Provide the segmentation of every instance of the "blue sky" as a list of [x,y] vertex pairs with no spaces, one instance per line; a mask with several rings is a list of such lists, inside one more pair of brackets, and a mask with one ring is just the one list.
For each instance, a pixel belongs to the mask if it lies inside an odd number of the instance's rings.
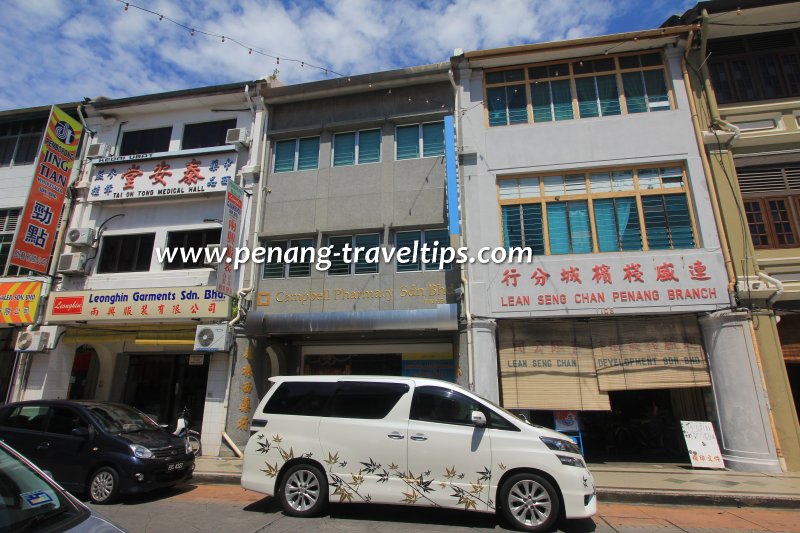
[[438,0],[425,1],[335,0],[322,1],[300,0],[135,0],[127,7],[120,0],[0,0],[0,111],[69,102],[100,96],[115,98],[259,79],[278,71],[278,78],[286,84],[326,78],[326,72],[311,65],[329,69],[328,75],[365,73],[448,60],[454,48],[473,50],[655,28],[671,15],[681,13],[696,2],[681,0]]

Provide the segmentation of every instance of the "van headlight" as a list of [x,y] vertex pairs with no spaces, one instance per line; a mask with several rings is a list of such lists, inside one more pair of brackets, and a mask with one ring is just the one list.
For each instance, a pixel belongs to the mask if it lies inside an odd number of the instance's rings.
[[565,452],[581,455],[580,450],[576,444],[570,440],[567,440],[543,436],[539,438],[548,448],[554,451]]
[[149,459],[154,457],[153,451],[143,446],[134,444],[129,446],[134,456],[141,459]]

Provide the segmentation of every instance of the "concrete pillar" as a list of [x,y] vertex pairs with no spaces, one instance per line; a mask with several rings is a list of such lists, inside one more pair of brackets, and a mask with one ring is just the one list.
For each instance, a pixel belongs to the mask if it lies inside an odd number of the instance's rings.
[[769,414],[769,404],[758,364],[748,315],[744,313],[720,312],[699,319],[708,356],[714,398],[718,419],[718,436],[725,465],[732,470],[754,472],[780,472],[781,468],[777,456]]
[[[255,382],[255,367],[259,366],[261,357],[256,353],[254,342],[237,333],[235,344],[232,348],[232,365],[230,383],[228,393],[227,409],[225,425],[227,434],[231,439],[241,450],[245,446],[250,435],[249,431],[250,421],[260,399]],[[220,453],[224,452],[226,448],[222,447]]]
[[474,388],[474,393],[499,404],[499,383],[497,346],[496,337],[497,324],[495,320],[487,319],[481,319],[472,321],[472,353]]

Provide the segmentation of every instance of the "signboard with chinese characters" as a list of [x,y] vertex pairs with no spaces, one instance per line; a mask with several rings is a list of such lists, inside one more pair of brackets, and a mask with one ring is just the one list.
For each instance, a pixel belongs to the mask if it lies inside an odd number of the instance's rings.
[[53,106],[36,163],[33,182],[19,222],[18,229],[9,264],[46,274],[71,173],[83,129],[81,125],[57,107]]
[[233,296],[237,289],[237,270],[233,270],[233,260],[234,250],[238,246],[244,194],[244,190],[231,179],[227,184],[224,214],[222,225],[222,233],[221,246],[225,253],[224,260],[217,266],[217,289],[224,294]]
[[228,319],[230,309],[230,299],[211,286],[194,287],[76,291],[61,291],[51,293],[46,318],[49,323],[84,321],[139,321],[146,320],[159,321],[180,319],[184,320],[213,318],[220,319]]
[[638,314],[644,312],[671,312],[706,311],[728,307],[727,278],[722,255],[702,250],[629,253],[616,255],[596,254],[536,257],[530,263],[498,264],[489,292],[492,310],[497,314],[534,316]]
[[713,468],[725,469],[725,466],[721,454],[712,423],[704,421],[681,421],[681,425],[688,452],[691,460],[692,467]]
[[224,192],[236,169],[236,152],[224,153],[201,154],[184,157],[162,158],[119,158],[123,161],[116,161],[112,158],[103,159],[107,164],[96,163],[92,173],[88,201],[123,200],[181,196],[203,193]]
[[0,283],[0,313],[2,316],[2,323],[7,324],[27,324],[32,323],[35,317],[38,306],[42,283],[37,281],[19,281],[17,282],[4,282]]

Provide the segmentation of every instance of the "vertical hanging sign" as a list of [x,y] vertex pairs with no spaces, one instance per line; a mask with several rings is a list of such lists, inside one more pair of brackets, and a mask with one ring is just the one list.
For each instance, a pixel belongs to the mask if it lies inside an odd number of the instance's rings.
[[222,234],[221,245],[223,253],[222,260],[217,269],[217,289],[225,295],[234,296],[237,289],[237,277],[233,267],[233,258],[235,249],[238,245],[238,239],[240,227],[244,192],[242,188],[231,179],[228,182],[226,191],[224,213],[222,224]]
[[83,129],[81,125],[56,106],[53,105],[36,164],[34,178],[19,224],[10,261],[11,264],[40,273],[46,273],[53,246],[73,164],[75,159]]

